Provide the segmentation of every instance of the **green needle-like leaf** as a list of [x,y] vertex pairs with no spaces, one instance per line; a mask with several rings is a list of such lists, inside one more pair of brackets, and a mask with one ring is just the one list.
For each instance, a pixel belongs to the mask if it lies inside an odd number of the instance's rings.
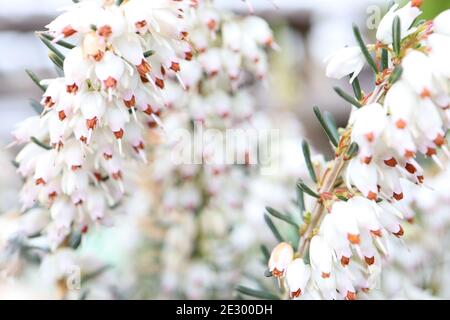
[[352,86],[354,93],[355,96],[358,101],[362,100],[363,96],[359,81],[357,77],[353,80],[352,85]]
[[306,164],[311,178],[316,184],[317,182],[317,178],[311,158],[311,154],[309,144],[304,140],[303,139],[302,145],[302,149],[305,161]]
[[361,50],[369,65],[373,70],[377,75],[378,73],[378,69],[373,58],[368,50],[366,45],[363,40],[361,33],[357,25],[353,23],[353,32],[356,40]]
[[[54,43],[60,45],[60,46],[70,50],[71,49],[75,48],[76,46],[68,42],[61,40]],[[39,35],[39,36],[44,38],[50,41],[51,42],[55,39],[52,35],[42,32],[41,32],[37,34]]]
[[300,210],[300,214],[303,219],[303,214],[306,208],[305,207],[304,194],[302,190],[298,188],[297,189],[297,204]]
[[66,60],[65,59],[65,56],[52,44],[53,43],[41,34],[38,34],[39,39],[46,45],[49,50],[53,53],[62,61]]
[[403,69],[401,65],[398,65],[394,70],[390,76],[388,81],[389,81],[390,84],[394,84],[401,76],[403,72]]
[[385,48],[382,49],[381,57],[381,61],[382,71],[386,70],[389,66],[389,53],[387,49]]
[[44,92],[47,90],[47,86],[43,85],[41,85],[41,81],[37,76],[35,73],[30,70],[26,69],[28,70],[25,70],[27,74],[34,83]]
[[280,233],[276,227],[273,222],[268,215],[265,214],[264,217],[266,223],[270,229],[277,240],[278,242],[282,242],[284,241],[283,238]]
[[393,43],[393,49],[396,56],[398,56],[400,55],[401,47],[401,21],[399,17],[397,16],[396,16],[393,21],[392,29]]
[[42,142],[35,137],[31,137],[30,139],[32,142],[46,150],[51,150],[54,149],[50,146]]
[[303,191],[305,193],[311,196],[316,198],[320,198],[320,196],[305,184],[300,180],[297,184],[297,187]]
[[50,60],[55,64],[55,66],[62,70],[63,70],[64,67],[63,66],[64,63],[63,62],[57,55],[52,52],[50,52],[48,56],[49,56]]
[[147,58],[153,55],[155,52],[154,50],[149,50],[145,52],[144,53],[144,57]]
[[333,87],[334,91],[343,99],[347,102],[358,108],[362,107],[362,104],[357,100],[353,97],[338,87]]
[[32,99],[31,101],[30,99],[30,104],[33,109],[37,114],[41,114],[43,110],[43,108],[41,104],[37,101]]
[[340,134],[339,134],[336,122],[333,116],[330,112],[326,111],[325,111],[323,115],[324,115],[324,119],[327,125],[330,129],[334,137],[338,142],[340,138]]
[[352,142],[347,151],[346,155],[346,159],[349,160],[353,158],[358,152],[359,148],[358,144],[356,142]]
[[264,245],[262,245],[261,244],[260,249],[263,255],[264,259],[264,263],[267,264],[270,258],[270,252],[268,248]]
[[338,141],[334,135],[331,128],[328,127],[328,125],[323,117],[323,116],[320,110],[317,106],[314,106],[313,111],[314,109],[314,112],[326,134],[330,140],[332,144],[336,147],[338,146]]
[[281,213],[275,209],[274,209],[270,207],[266,207],[267,212],[274,217],[279,219],[287,223],[292,225],[297,228],[299,228],[299,226],[292,218],[287,215]]

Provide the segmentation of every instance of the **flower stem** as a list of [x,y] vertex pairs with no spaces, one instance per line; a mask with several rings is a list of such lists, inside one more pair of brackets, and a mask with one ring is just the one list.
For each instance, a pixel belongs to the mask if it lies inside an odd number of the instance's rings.
[[[333,192],[337,181],[345,168],[347,162],[346,155],[349,145],[344,146],[345,150],[341,150],[333,161],[331,168],[325,171],[320,181],[319,195]],[[300,238],[298,246],[299,257],[304,258],[308,246],[313,236],[316,229],[320,227],[321,220],[325,212],[323,203],[321,199],[318,199],[311,213],[311,220],[306,230]],[[376,102],[380,99],[384,90],[385,83],[384,82],[376,86],[371,96],[365,104],[366,105]],[[351,130],[350,124],[348,125],[346,130]],[[344,134],[340,139],[345,139]]]

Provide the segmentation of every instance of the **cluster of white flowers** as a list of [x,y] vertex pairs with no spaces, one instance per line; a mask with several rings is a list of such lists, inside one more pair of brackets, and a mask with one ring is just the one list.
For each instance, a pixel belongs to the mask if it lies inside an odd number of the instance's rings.
[[[42,225],[43,229],[39,231],[46,235],[51,249],[59,247],[73,231],[85,233],[93,223],[111,224],[110,208],[118,204],[126,192],[124,185],[124,164],[127,159],[141,159],[146,163],[145,142],[145,128],[160,125],[158,116],[165,104],[163,92],[166,80],[178,76],[181,62],[192,57],[192,50],[187,40],[188,34],[184,12],[194,10],[195,2],[166,0],[156,1],[129,0],[120,2],[104,0],[84,0],[65,8],[64,12],[47,26],[48,31],[42,35],[56,44],[69,44],[70,49],[65,57],[57,48],[52,54],[63,70],[63,77],[42,81],[41,85],[45,90],[42,100],[43,111],[41,115],[29,118],[20,124],[13,134],[16,144],[26,144],[17,156],[18,170],[25,179],[25,184],[21,193],[22,211],[37,207],[50,209],[51,223]],[[41,210],[44,219],[49,219],[45,210]]]
[[[404,235],[402,220],[412,220],[413,212],[409,206],[412,200],[412,189],[424,183],[424,171],[416,160],[418,154],[432,158],[439,166],[444,167],[437,152],[440,148],[445,157],[450,155],[445,143],[445,133],[450,124],[449,107],[450,100],[448,63],[447,58],[450,53],[450,11],[445,11],[432,21],[412,24],[421,13],[420,8],[421,1],[413,1],[400,8],[395,4],[382,20],[377,31],[377,43],[366,47],[362,42],[357,28],[355,33],[360,46],[346,48],[329,58],[327,76],[335,78],[350,76],[353,83],[367,60],[376,73],[375,89],[370,93],[357,92],[357,98],[345,97],[353,106],[348,126],[342,130],[336,148],[336,158],[322,171],[323,175],[318,180],[317,195],[319,199],[311,214],[306,231],[300,239],[299,250],[297,255],[289,243],[281,243],[273,251],[269,266],[273,276],[285,278],[290,297],[337,299],[355,299],[360,292],[365,292],[377,286],[383,259],[389,255],[389,236],[399,238]],[[351,144],[359,146],[357,155],[347,156]],[[375,51],[375,61],[370,55],[370,51]],[[355,92],[359,90],[359,85],[354,85]]]
[[445,171],[431,172],[426,166],[424,171],[431,176],[427,181],[427,187],[414,190],[415,194],[411,208],[415,212],[414,223],[405,227],[405,241],[406,245],[393,242],[390,247],[391,257],[384,268],[379,289],[368,294],[367,298],[395,299],[400,298],[427,299],[434,298],[445,299],[449,297],[450,292],[448,288],[449,253],[447,245],[448,241],[450,222],[449,208],[450,202],[450,193],[446,187],[450,174],[448,167]]

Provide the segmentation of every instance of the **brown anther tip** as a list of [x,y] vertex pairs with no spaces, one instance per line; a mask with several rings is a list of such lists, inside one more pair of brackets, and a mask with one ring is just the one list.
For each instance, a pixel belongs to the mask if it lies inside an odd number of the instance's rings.
[[432,157],[432,156],[437,154],[437,152],[435,148],[428,147],[427,150],[426,154],[428,157]]
[[71,170],[75,172],[76,171],[79,169],[83,168],[82,167],[81,165],[72,165],[71,168]]
[[171,65],[170,69],[171,69],[175,72],[179,72],[180,70],[180,64],[177,62],[172,62]]
[[76,93],[78,91],[78,87],[77,84],[73,83],[75,84],[69,85],[67,85],[66,88],[67,93]]
[[384,161],[385,164],[390,167],[395,167],[398,163],[396,159],[392,157],[391,159],[385,160]]
[[350,262],[350,258],[348,257],[342,256],[340,260],[342,266],[344,267],[348,265],[349,265]]
[[374,138],[374,136],[373,132],[372,132],[365,134],[365,138],[368,140],[366,141],[373,142]]
[[66,119],[66,115],[64,111],[62,110],[58,112],[58,116],[60,121],[64,121],[62,120]]
[[427,98],[431,97],[431,93],[429,89],[425,88],[424,88],[421,93],[421,95],[420,93],[421,98]]
[[301,291],[300,287],[297,291],[293,292],[291,292],[291,297],[293,298],[300,297],[302,292]]
[[35,182],[36,185],[46,185],[46,183],[44,179],[42,178],[38,178]]
[[104,84],[106,88],[115,88],[117,84],[117,80],[111,77],[108,77],[105,81],[104,79]]
[[284,272],[284,270],[282,271],[277,270],[279,269],[274,268],[274,271],[273,269],[272,274],[273,276],[278,278],[283,276]]
[[394,191],[393,195],[394,199],[398,201],[402,200],[404,196],[403,193],[404,192],[396,193]]
[[322,274],[321,275],[323,279],[325,279],[330,278],[331,274],[329,273],[322,272]]
[[69,25],[65,27],[64,27],[62,31],[62,33],[66,38],[69,37],[77,32],[75,29],[74,29]]
[[404,235],[404,231],[401,225],[399,225],[399,231],[397,233],[393,233],[396,237],[400,237]]
[[439,134],[438,134],[436,138],[435,138],[433,142],[439,147],[445,144],[445,139],[443,135]]
[[405,168],[410,174],[413,174],[417,172],[417,171],[416,167],[412,164],[410,163],[406,163]]
[[355,235],[349,234],[348,233],[347,238],[350,242],[351,243],[356,245],[360,244],[360,237],[359,235]]
[[97,123],[97,117],[95,117],[92,119],[86,120],[86,124],[88,129],[94,129]]
[[376,200],[377,198],[377,194],[371,191],[370,191],[367,196],[368,199],[371,200]]
[[136,99],[134,95],[128,100],[125,100],[124,98],[124,103],[127,108],[131,108],[135,106],[136,104]]
[[364,164],[368,165],[370,164],[372,160],[372,156],[367,156],[369,157],[364,157],[362,161]]
[[217,26],[217,22],[213,19],[210,19],[207,24],[208,29],[213,30],[215,30]]
[[124,130],[122,129],[118,130],[120,131],[113,132],[115,137],[117,138],[115,139],[122,139],[124,134]]
[[98,35],[102,37],[107,38],[112,35],[112,30],[111,26],[107,25],[100,27],[97,31]]
[[366,257],[365,255],[364,259],[367,265],[371,266],[372,265],[375,263],[375,258],[374,256],[370,257]]
[[380,229],[376,230],[372,230],[370,231],[372,235],[373,234],[374,236],[381,237],[382,237],[382,230]]
[[403,129],[405,128],[407,124],[404,120],[400,119],[395,122],[395,126],[399,129]]
[[160,79],[161,78],[157,78],[155,79],[155,83],[160,89],[164,89],[165,85],[164,80]]
[[347,300],[356,300],[356,293],[354,292],[348,291],[346,297]]

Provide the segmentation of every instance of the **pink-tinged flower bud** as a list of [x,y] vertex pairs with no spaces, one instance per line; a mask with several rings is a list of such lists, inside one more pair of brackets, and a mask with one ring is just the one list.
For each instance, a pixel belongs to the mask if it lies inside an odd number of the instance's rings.
[[354,74],[350,80],[351,83],[357,77],[363,68],[365,63],[365,59],[362,53],[360,48],[355,46],[356,47],[347,47],[339,50],[328,57],[324,60],[327,64],[326,73],[327,77],[331,78],[340,79],[351,74]]
[[286,242],[282,242],[277,245],[272,251],[268,264],[269,270],[275,277],[280,277],[284,276],[288,265],[292,261],[294,256],[294,252],[292,246]]
[[299,297],[304,293],[309,280],[311,275],[311,271],[310,266],[305,264],[302,259],[298,258],[290,262],[286,270],[286,282],[289,289],[291,298]]

